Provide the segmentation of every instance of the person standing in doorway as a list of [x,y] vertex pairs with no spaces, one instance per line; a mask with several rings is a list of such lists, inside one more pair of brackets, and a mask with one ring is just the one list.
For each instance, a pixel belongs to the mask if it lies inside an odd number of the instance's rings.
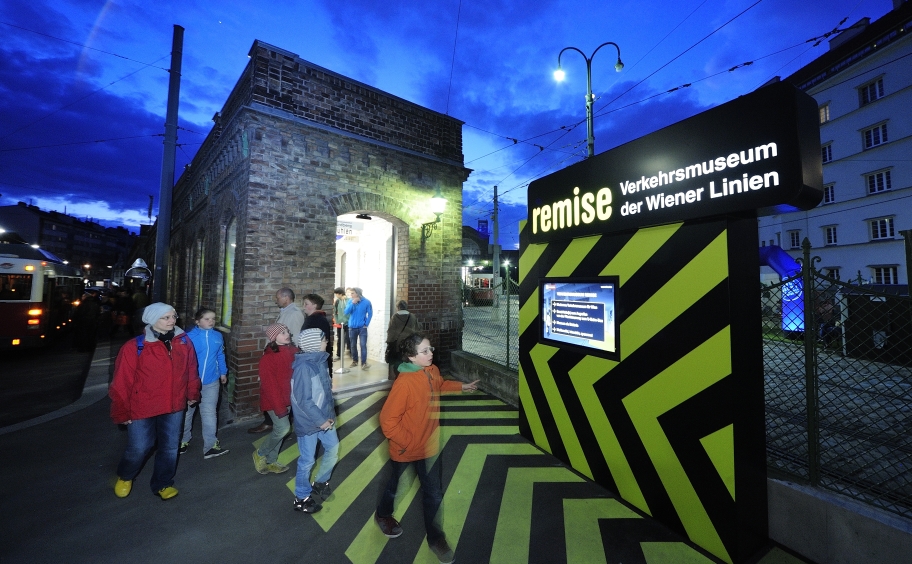
[[343,366],[344,354],[347,350],[351,355],[351,348],[349,338],[348,315],[345,314],[345,308],[348,304],[345,289],[341,287],[334,288],[334,297],[333,312],[334,324],[339,326],[337,337],[338,356],[336,357],[340,362],[340,366]]
[[[303,312],[298,307],[295,303],[295,295],[292,289],[285,287],[277,291],[275,295],[274,302],[280,309],[280,313],[276,323],[284,325],[288,330],[292,340],[302,329],[305,319]],[[259,425],[248,429],[248,433],[257,434],[268,432],[272,430],[273,423],[268,412],[264,412],[264,421]]]
[[362,288],[357,287],[348,288],[349,302],[345,309],[345,314],[349,315],[349,336],[353,361],[350,368],[358,367],[358,346],[360,343],[360,362],[362,370],[367,370],[371,367],[367,362],[367,330],[373,314],[371,302],[363,296]]

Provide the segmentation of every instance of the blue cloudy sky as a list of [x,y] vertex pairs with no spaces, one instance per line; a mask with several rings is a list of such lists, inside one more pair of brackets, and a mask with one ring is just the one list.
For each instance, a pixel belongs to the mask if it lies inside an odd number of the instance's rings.
[[321,66],[463,121],[465,165],[473,171],[464,187],[464,224],[475,227],[479,219],[491,219],[495,184],[501,195],[501,243],[508,249],[517,245],[517,222],[525,216],[527,183],[583,159],[586,153],[585,62],[581,55],[567,51],[562,62],[568,78],[558,85],[551,76],[562,48],[573,45],[587,54],[609,40],[619,44],[625,69],[615,73],[616,50],[607,45],[592,60],[592,81],[595,100],[596,154],[749,92],[776,76],[785,77],[827,51],[827,34],[866,17],[877,19],[892,8],[891,0],[637,0],[603,1],[437,0],[433,1],[317,0],[284,2],[135,0],[3,0],[0,11],[0,206],[23,202],[134,230],[147,219],[150,197],[157,213],[172,31],[174,23],[185,27],[177,172],[191,160],[246,63],[250,45],[258,38]]

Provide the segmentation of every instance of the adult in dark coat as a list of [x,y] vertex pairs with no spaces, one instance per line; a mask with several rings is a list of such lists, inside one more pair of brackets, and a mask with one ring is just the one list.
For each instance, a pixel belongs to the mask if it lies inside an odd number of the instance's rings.
[[397,312],[391,317],[387,331],[387,346],[386,359],[389,369],[389,379],[394,380],[397,376],[399,372],[398,365],[406,359],[401,358],[399,354],[399,343],[408,337],[419,332],[417,318],[408,311],[407,301],[401,300],[397,303]]
[[98,328],[101,311],[101,304],[95,295],[91,293],[85,293],[75,310],[73,316],[73,329],[74,335],[73,342],[78,352],[87,352],[93,350],[96,345]]

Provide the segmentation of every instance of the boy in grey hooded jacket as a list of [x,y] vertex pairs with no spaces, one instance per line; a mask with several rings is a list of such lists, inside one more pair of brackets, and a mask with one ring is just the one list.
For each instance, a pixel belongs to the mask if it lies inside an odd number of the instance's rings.
[[[335,416],[331,382],[327,365],[326,341],[322,329],[312,328],[301,332],[297,339],[298,348],[302,351],[295,356],[291,386],[291,405],[294,418],[294,430],[297,437],[299,452],[295,482],[295,498],[293,506],[296,511],[315,514],[323,505],[312,497],[313,492],[324,501],[328,499],[332,492],[329,482],[330,475],[338,459],[339,440],[334,427]],[[324,451],[316,480],[310,483],[310,475],[315,462],[315,453],[318,441],[323,445]]]

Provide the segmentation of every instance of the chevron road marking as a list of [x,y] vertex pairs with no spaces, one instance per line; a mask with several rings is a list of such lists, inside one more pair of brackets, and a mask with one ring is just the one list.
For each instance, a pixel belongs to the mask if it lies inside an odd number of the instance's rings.
[[501,419],[518,418],[518,411],[448,411],[439,413],[441,420],[446,419]]
[[490,562],[494,564],[501,563],[527,562],[529,558],[529,547],[531,531],[531,520],[534,485],[538,482],[583,482],[584,480],[566,468],[556,467],[544,468],[510,468],[508,472],[495,533]]
[[[503,401],[496,399],[491,399],[489,400],[445,400],[440,402],[441,405],[445,407],[456,406],[462,407],[463,406],[484,406],[488,407],[503,406],[507,406]],[[512,411],[516,412],[515,407]]]
[[594,499],[563,499],[566,556],[568,564],[594,564],[607,563],[606,549],[602,541],[598,520],[603,519],[630,519],[642,517],[615,499],[605,498]]
[[676,542],[643,542],[640,543],[645,559],[648,564],[713,564],[713,561],[698,552],[698,551],[684,543]]

